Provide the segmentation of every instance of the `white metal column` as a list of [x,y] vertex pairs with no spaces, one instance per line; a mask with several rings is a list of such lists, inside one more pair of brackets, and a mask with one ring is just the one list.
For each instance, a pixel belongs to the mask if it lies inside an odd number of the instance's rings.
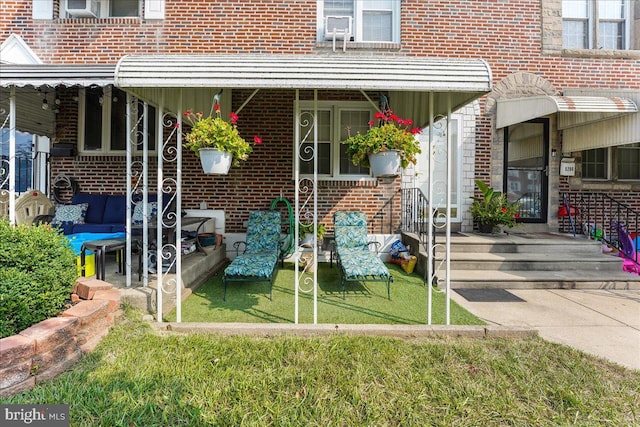
[[[181,323],[181,288],[182,284],[181,229],[181,187],[182,137],[181,126],[182,92],[181,92],[177,114],[164,111],[164,94],[158,108],[159,112],[158,131],[158,155],[157,178],[157,198],[158,210],[157,214],[156,259],[157,289],[157,321],[162,323],[164,296],[173,296],[176,300],[176,320]],[[175,176],[171,177],[166,174],[165,165],[175,164]],[[169,236],[175,236],[173,240],[169,239],[165,244],[162,239],[165,234]],[[168,133],[164,137],[165,128]],[[168,196],[166,201],[164,195]]]
[[[445,299],[445,323],[450,325],[450,257],[451,223],[452,161],[451,104],[451,96],[447,94],[447,116],[434,116],[434,93],[429,93],[429,113],[430,117],[429,126],[428,171],[429,176],[428,185],[428,202],[429,222],[427,250],[428,254],[427,277],[429,289],[427,296],[427,324],[432,324],[433,316],[433,285],[444,285]],[[436,158],[445,157],[446,182],[434,182]],[[444,133],[446,137],[446,147],[440,152],[435,140],[434,131],[438,126],[446,126]],[[433,201],[437,190],[446,202],[445,213],[441,213]],[[435,238],[434,229],[445,230],[445,244],[436,242]]]
[[[295,324],[299,323],[299,304],[300,292],[313,295],[313,323],[317,325],[317,278],[318,244],[316,231],[318,226],[317,203],[318,139],[317,119],[318,107],[318,91],[314,89],[314,105],[312,114],[305,113],[304,117],[300,109],[299,90],[296,90],[295,101],[295,162],[294,167],[295,189],[295,220],[294,243],[296,249],[294,253],[295,287],[294,293],[295,303]],[[299,270],[300,261],[306,250],[299,245],[299,234],[297,224],[313,224],[313,243],[310,249],[311,262],[307,262],[303,271]],[[313,178],[300,177],[300,164],[302,160],[307,161],[312,160],[314,167]],[[313,139],[313,150],[301,150],[302,145],[308,142],[310,135]],[[303,135],[299,134],[302,125],[311,129]]]

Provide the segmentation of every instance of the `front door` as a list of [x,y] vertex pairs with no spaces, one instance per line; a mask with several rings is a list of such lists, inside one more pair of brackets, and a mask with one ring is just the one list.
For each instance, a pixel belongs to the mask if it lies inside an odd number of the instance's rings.
[[519,222],[536,223],[543,223],[547,222],[548,179],[549,119],[536,119],[530,121],[516,124],[505,128],[505,192],[510,202],[516,202],[520,203],[519,213],[520,217]]

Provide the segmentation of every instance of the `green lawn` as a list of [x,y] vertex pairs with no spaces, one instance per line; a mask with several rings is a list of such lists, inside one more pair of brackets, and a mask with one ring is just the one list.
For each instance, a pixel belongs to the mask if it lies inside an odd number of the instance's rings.
[[128,313],[92,353],[80,361],[72,370],[21,395],[0,400],[4,403],[64,403],[70,405],[71,426],[331,426],[625,426],[640,425],[640,372],[624,369],[566,347],[548,343],[539,338],[517,339],[434,338],[415,340],[341,335],[311,338],[281,336],[266,338],[232,337],[204,334],[180,335],[155,331],[139,320],[141,313]]
[[[334,265],[331,269],[328,263],[318,263],[318,323],[367,324],[425,324],[427,317],[427,288],[418,274],[407,275],[399,266],[392,264],[387,265],[395,278],[391,286],[391,302],[387,297],[386,284],[381,282],[348,283],[346,298],[342,295],[339,269]],[[273,291],[273,300],[269,301],[269,286],[267,282],[229,282],[226,303],[223,299],[222,271],[213,277],[184,301],[182,305],[182,322],[260,322],[293,323],[295,314],[294,277],[293,263],[285,263],[285,267],[278,270]],[[481,325],[482,321],[451,301],[451,323],[461,325]],[[312,294],[300,292],[299,323],[313,323],[313,305]],[[444,324],[444,293],[433,290],[433,324]],[[175,310],[164,318],[169,321],[175,321]],[[303,289],[310,289],[310,285],[302,285]]]

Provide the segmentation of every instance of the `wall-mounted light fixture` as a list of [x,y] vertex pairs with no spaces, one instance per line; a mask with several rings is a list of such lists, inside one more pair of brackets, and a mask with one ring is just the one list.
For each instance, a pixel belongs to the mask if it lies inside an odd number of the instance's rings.
[[45,90],[41,107],[43,110],[47,110],[49,107],[47,99],[47,93]]
[[551,155],[554,159],[557,155],[557,151],[556,149],[552,149],[551,151]]

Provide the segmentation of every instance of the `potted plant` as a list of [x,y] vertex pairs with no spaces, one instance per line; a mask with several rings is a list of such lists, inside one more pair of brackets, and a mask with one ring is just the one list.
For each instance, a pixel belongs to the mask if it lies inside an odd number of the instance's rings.
[[[201,161],[205,173],[226,174],[231,166],[238,166],[240,162],[246,160],[252,151],[252,146],[243,138],[239,134],[237,128],[238,115],[230,112],[230,121],[228,122],[222,119],[219,104],[214,104],[215,116],[204,117],[202,112],[195,113],[191,110],[187,110],[184,114],[185,121],[191,125],[191,131],[185,135],[186,142],[184,146],[194,151]],[[254,136],[254,144],[261,144],[262,140],[258,136]]]
[[[311,247],[313,242],[314,223],[306,223],[298,222],[298,234],[301,241],[301,246]],[[324,225],[318,222],[318,226],[316,231],[316,235],[319,245],[323,238],[326,233],[326,229]]]
[[384,112],[377,112],[374,117],[378,122],[377,126],[374,120],[369,121],[369,129],[365,134],[357,133],[350,136],[342,143],[347,145],[347,155],[355,166],[370,167],[374,176],[395,176],[399,167],[406,168],[410,163],[415,164],[417,160],[416,155],[422,153],[415,135],[420,133],[420,128],[412,128],[413,122],[408,119],[402,119],[392,113],[391,109]]
[[510,204],[503,193],[496,191],[481,180],[476,180],[475,183],[482,193],[481,197],[472,196],[473,202],[470,207],[470,210],[474,220],[478,223],[480,232],[491,233],[495,226],[502,225],[508,227],[513,227],[516,223],[516,219],[520,217],[518,211],[519,203]]

